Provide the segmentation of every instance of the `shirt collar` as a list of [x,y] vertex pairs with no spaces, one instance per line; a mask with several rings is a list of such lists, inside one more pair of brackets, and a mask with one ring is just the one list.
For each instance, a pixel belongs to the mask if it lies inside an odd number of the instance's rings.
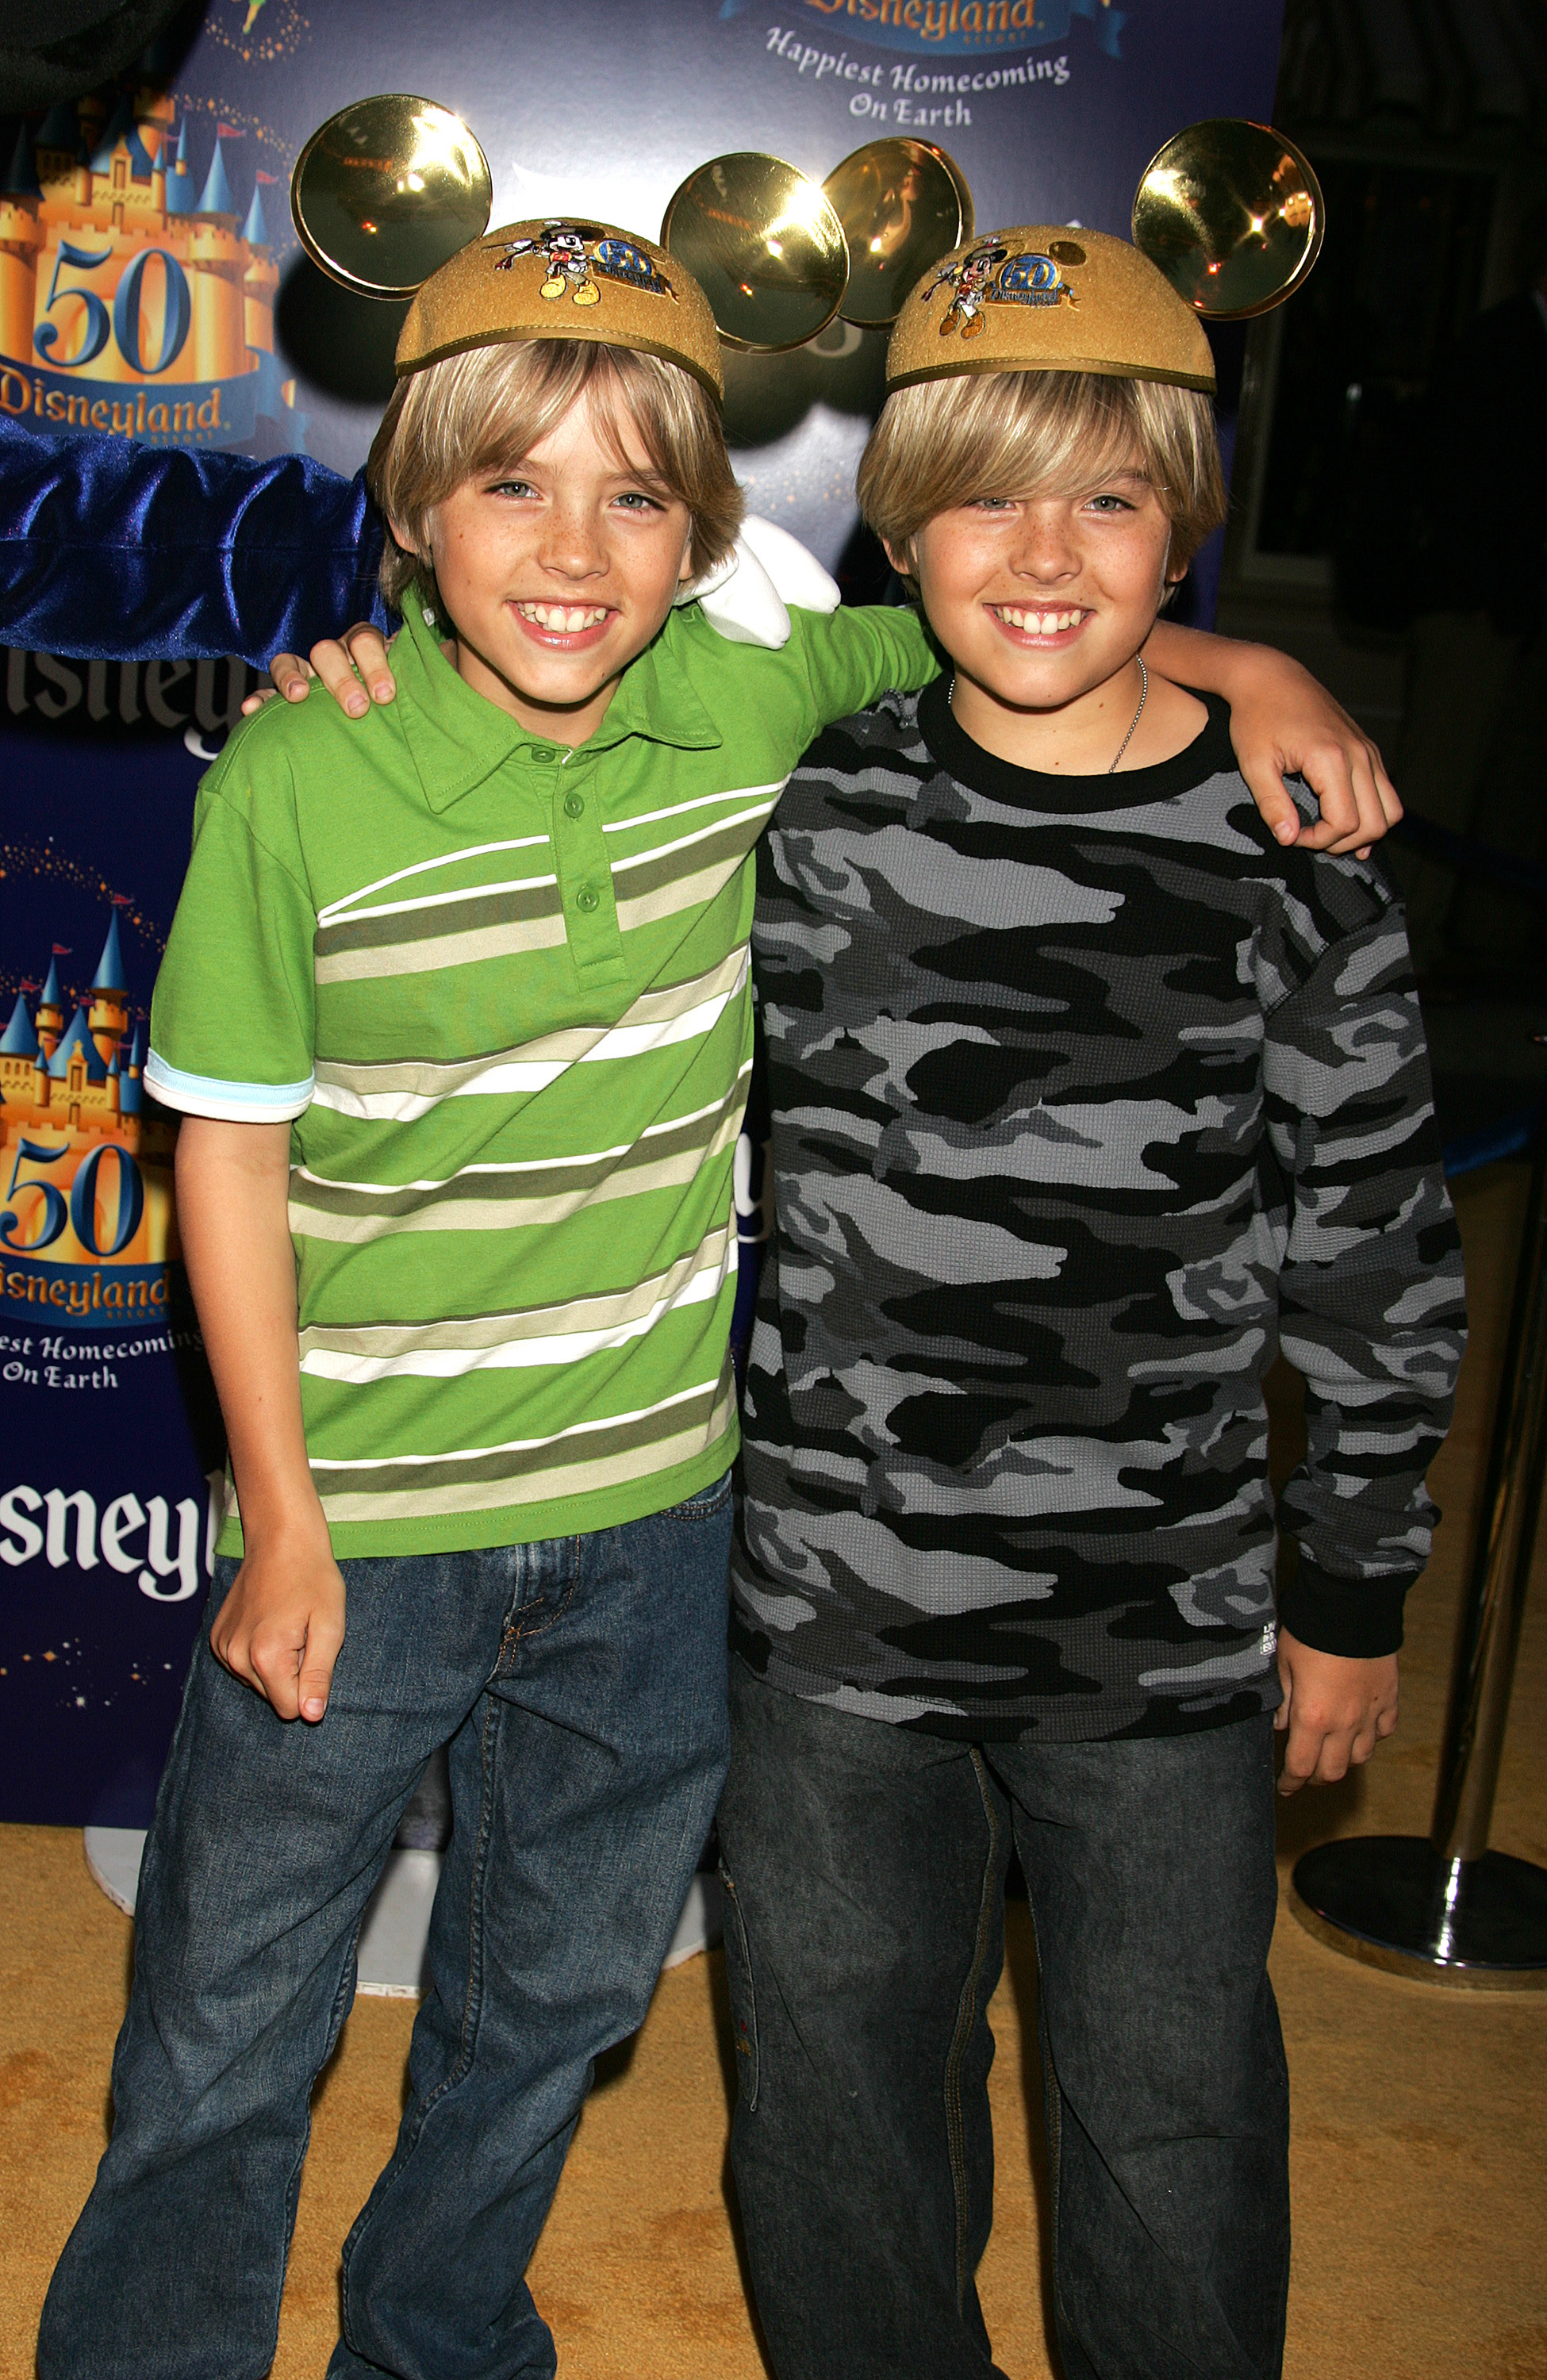
[[[403,695],[402,729],[427,801],[435,811],[443,810],[542,738],[467,685],[441,651],[437,627],[426,619],[420,599],[411,589],[403,599],[404,637],[393,650],[393,665]],[[695,631],[697,608],[672,614],[652,645],[629,665],[600,726],[576,755],[607,750],[632,736],[685,749],[712,749],[723,741],[677,659],[675,648]]]

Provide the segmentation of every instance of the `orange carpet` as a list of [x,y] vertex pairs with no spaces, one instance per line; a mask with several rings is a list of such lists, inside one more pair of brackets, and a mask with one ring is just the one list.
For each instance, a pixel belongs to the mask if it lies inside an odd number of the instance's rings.
[[[1367,1971],[1315,1944],[1284,1909],[1273,1955],[1294,2085],[1295,2265],[1290,2311],[1289,2380],[1547,2380],[1547,1995],[1481,1995],[1440,1991]],[[611,2062],[587,2110],[530,2278],[558,2337],[565,2380],[761,2380],[764,2368],[748,2311],[725,2190],[725,2039],[722,1962],[716,1954],[664,1977],[642,2034]],[[46,2276],[85,2193],[104,2140],[109,2053],[125,1998],[130,1928],[88,1879],[77,1833],[16,1827],[0,1831],[0,2380],[25,2380]],[[1480,1468],[1524,1189],[1523,1170],[1508,1166],[1462,1184],[1458,1204],[1468,1251],[1474,1329],[1458,1422],[1433,1475],[1446,1520],[1431,1571],[1411,1598],[1401,1730],[1358,1778],[1284,1807],[1284,1870],[1301,1848],[1339,1832],[1426,1830],[1473,1488]],[[337,2245],[389,2148],[399,2110],[410,2006],[362,1998],[319,2091],[274,2371],[281,2380],[319,2380],[334,2337]],[[1024,1909],[1011,1911],[1009,1972],[994,2004],[998,2214],[980,2287],[1000,2363],[1017,2380],[1050,2374],[1040,2277],[1044,2191],[1034,2153],[1033,1968]],[[1532,1585],[1492,1841],[1547,1864],[1547,1786],[1541,1715],[1547,1706],[1547,1573]]]

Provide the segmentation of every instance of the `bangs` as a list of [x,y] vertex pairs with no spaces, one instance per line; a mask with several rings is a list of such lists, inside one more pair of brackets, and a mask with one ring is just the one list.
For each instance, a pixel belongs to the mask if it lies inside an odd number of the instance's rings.
[[859,504],[868,525],[891,544],[903,546],[933,516],[982,498],[1036,494],[1073,496],[1116,472],[1136,471],[1149,480],[1173,526],[1173,554],[1185,562],[1224,516],[1224,495],[1212,407],[1201,392],[1090,373],[1040,371],[961,375],[907,387],[892,394],[865,451],[859,472]]

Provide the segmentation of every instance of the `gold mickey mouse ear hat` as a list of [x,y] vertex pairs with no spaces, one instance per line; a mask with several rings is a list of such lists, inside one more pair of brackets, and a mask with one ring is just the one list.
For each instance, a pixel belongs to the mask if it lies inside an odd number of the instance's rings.
[[1273,128],[1244,120],[1211,119],[1178,133],[1159,151],[1141,180],[1131,214],[1134,244],[1075,226],[1018,226],[963,244],[918,281],[899,313],[887,355],[889,389],[964,373],[1021,370],[1077,371],[1150,380],[1213,393],[1216,377],[1201,320],[1239,320],[1266,311],[1291,295],[1309,274],[1321,249],[1326,210],[1317,177],[1301,151]]
[[1007,228],[959,247],[917,284],[902,306],[889,346],[886,374],[888,390],[951,376],[1012,370],[1051,370],[1151,380],[1212,392],[1216,384],[1212,350],[1198,315],[1147,257],[1128,243],[1098,232],[1037,225]]
[[397,343],[395,367],[399,379],[450,356],[475,348],[531,339],[564,338],[635,349],[681,365],[720,402],[725,392],[718,334],[706,298],[689,273],[663,249],[635,234],[598,223],[551,219],[506,225],[463,248],[423,283],[411,305]]

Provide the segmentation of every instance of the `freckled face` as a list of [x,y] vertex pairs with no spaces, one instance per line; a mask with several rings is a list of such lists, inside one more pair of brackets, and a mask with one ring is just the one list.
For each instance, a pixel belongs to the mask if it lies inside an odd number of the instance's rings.
[[1172,525],[1143,471],[1126,468],[1068,494],[983,498],[933,516],[893,559],[913,569],[931,625],[956,664],[958,682],[969,679],[988,700],[1016,710],[1061,710],[1103,686],[1130,662],[1151,630],[1168,581],[1183,575],[1167,567]]
[[445,612],[457,640],[457,667],[467,682],[535,731],[563,743],[579,744],[600,723],[626,668],[659,632],[680,586],[690,577],[691,519],[686,504],[663,488],[628,414],[596,416],[590,389],[523,459],[518,474],[469,480],[430,515],[428,545]]

